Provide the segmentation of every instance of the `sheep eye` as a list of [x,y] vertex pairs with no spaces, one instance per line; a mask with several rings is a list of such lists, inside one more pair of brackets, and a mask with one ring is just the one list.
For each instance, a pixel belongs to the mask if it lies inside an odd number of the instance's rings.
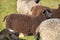
[[46,11],[44,9],[43,13],[44,15]]

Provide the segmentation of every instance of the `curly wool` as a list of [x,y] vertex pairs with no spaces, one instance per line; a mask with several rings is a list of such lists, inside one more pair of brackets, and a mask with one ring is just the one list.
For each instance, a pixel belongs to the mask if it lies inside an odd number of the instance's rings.
[[36,30],[36,33],[40,32],[40,37],[41,35],[42,40],[60,40],[60,19],[54,18],[52,19],[48,19],[42,22]]

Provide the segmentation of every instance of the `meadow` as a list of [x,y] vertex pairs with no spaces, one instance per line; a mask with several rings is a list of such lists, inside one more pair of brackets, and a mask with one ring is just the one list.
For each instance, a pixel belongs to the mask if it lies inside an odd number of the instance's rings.
[[[0,31],[4,29],[6,26],[5,22],[3,22],[3,20],[5,16],[13,13],[17,13],[16,6],[17,0],[0,0]],[[60,5],[60,0],[41,0],[41,5],[47,6],[53,8],[57,8],[58,6],[59,3]],[[34,37],[32,36],[27,36],[23,38],[29,40],[34,40]]]

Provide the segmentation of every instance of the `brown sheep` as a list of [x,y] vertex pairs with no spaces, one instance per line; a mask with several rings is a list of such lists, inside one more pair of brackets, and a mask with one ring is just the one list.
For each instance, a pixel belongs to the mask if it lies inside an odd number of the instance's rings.
[[51,13],[51,12],[50,8],[45,6],[39,5],[35,6],[33,6],[32,9],[32,15],[37,16],[40,14],[38,13],[44,10],[47,10],[47,12]]
[[[13,14],[9,15],[4,18],[4,22],[6,19],[6,26],[7,28],[11,28],[11,29],[15,30],[24,34],[34,34],[36,29],[41,22],[46,19],[46,17],[44,13],[47,13],[43,11],[46,11],[44,10],[40,12],[38,16],[30,16],[19,14]],[[50,13],[49,14],[50,16]]]
[[53,18],[60,18],[60,4],[59,4],[57,9],[52,9],[52,12]]
[[[54,9],[47,7],[40,5],[34,6],[32,9],[32,15],[37,16],[40,14],[38,13],[45,9],[47,9],[47,12],[48,10],[51,15],[52,13],[52,16],[50,17],[55,18],[60,18],[60,4],[59,4],[57,9]],[[38,11],[38,12],[37,13],[37,11]]]

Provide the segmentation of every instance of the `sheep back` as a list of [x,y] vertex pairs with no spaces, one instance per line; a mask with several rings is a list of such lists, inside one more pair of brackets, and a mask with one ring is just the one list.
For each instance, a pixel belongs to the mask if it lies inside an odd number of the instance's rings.
[[40,32],[40,37],[41,35],[42,40],[60,40],[60,19],[54,18],[52,19],[48,19],[42,22],[39,26],[36,31],[37,32],[35,33]]

